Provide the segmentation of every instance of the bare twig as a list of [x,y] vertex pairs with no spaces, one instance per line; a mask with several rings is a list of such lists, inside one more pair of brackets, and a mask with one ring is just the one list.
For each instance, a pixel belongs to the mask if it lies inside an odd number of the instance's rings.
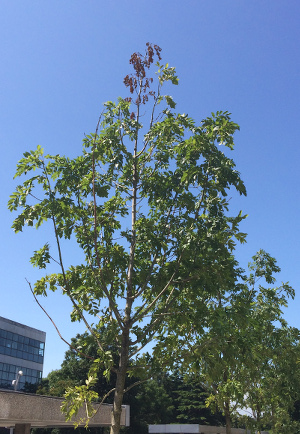
[[39,302],[33,290],[30,282],[25,278],[30,288],[30,290],[36,302],[50,320],[54,326],[61,340],[68,345],[68,346],[79,354],[89,359],[94,360],[94,358],[80,351],[75,347],[69,343],[69,342],[64,339],[54,321],[53,320],[44,308]]
[[91,418],[95,416],[99,411],[101,406],[104,402],[107,397],[113,392],[117,389],[116,388],[112,388],[114,389],[109,390],[104,396],[101,401],[97,404],[97,408],[93,413],[93,415],[89,417],[88,415],[88,418]]
[[138,385],[144,383],[148,381],[151,377],[147,378],[148,379],[138,381],[129,386],[125,389],[124,388],[124,393],[128,392],[129,390]]

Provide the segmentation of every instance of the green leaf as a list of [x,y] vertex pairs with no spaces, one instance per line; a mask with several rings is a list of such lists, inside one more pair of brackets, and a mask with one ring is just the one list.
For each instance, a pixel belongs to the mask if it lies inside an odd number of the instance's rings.
[[42,269],[46,268],[46,264],[51,262],[50,261],[49,244],[47,243],[39,250],[34,252],[34,254],[30,259],[30,261],[34,267],[39,267],[37,268]]
[[167,103],[171,108],[175,108],[176,107],[176,103],[173,100],[171,96],[165,95],[165,98]]

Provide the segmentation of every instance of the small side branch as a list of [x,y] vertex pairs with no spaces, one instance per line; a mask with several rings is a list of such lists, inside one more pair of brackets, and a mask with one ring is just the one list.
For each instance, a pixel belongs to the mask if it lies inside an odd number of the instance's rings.
[[84,356],[84,357],[89,359],[94,360],[94,358],[80,351],[63,338],[58,328],[53,320],[47,312],[39,302],[33,290],[30,282],[26,279],[25,279],[27,282],[30,288],[30,290],[35,300],[38,305],[43,311],[50,320],[55,328],[61,340],[65,343],[72,349],[78,353],[79,355]]
[[138,385],[146,382],[150,379],[150,377],[148,378],[147,379],[138,381],[129,386],[125,389],[124,388],[124,393],[128,392],[129,390]]
[[104,402],[108,396],[116,390],[116,388],[112,388],[114,389],[109,390],[103,397],[101,401],[99,402],[97,410],[94,411],[92,415],[93,416],[88,416],[87,414],[88,419],[94,417],[99,411],[101,406]]

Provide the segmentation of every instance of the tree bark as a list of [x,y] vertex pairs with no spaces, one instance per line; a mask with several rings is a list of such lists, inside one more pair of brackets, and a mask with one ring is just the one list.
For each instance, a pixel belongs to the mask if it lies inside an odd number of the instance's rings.
[[231,427],[232,429],[231,418],[230,411],[229,402],[226,401],[225,404],[224,409],[226,424],[226,434],[231,434]]
[[121,420],[122,406],[125,387],[125,383],[127,370],[128,366],[129,342],[129,329],[130,328],[126,327],[123,332],[122,337],[122,342],[120,356],[119,367],[117,373],[116,388],[114,396],[113,409],[112,408],[110,434],[119,434],[121,426]]
[[260,434],[261,432],[261,408],[259,404],[257,406],[257,433]]

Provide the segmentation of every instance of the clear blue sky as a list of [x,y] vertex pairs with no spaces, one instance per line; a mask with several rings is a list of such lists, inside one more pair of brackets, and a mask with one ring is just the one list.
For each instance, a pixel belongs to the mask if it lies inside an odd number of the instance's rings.
[[[48,153],[59,153],[74,156],[81,152],[81,142],[84,134],[94,130],[103,102],[128,95],[121,81],[130,70],[128,62],[131,52],[143,51],[146,41],[162,46],[163,61],[177,68],[181,84],[171,91],[179,111],[187,113],[199,122],[213,111],[226,110],[231,111],[233,120],[240,124],[241,130],[236,136],[236,149],[233,156],[247,186],[248,198],[234,201],[233,206],[249,215],[242,228],[248,234],[248,243],[238,249],[238,257],[244,267],[259,248],[263,248],[276,257],[282,269],[281,280],[290,282],[298,294],[285,313],[290,324],[300,328],[300,246],[299,163],[300,157],[299,134],[300,106],[300,0],[184,0],[147,1],[115,0],[52,0],[48,2],[39,0],[2,0],[0,6],[0,67],[1,223],[1,274],[0,315],[46,331],[47,335],[45,373],[60,367],[66,347],[57,336],[51,324],[34,301],[25,280],[33,282],[38,275],[28,262],[32,252],[51,238],[47,232],[30,230],[16,236],[10,228],[13,216],[7,211],[6,203],[16,184],[13,179],[16,163],[24,152],[42,145]],[[70,306],[64,297],[52,294],[41,301],[68,340],[84,327],[69,323]]]

